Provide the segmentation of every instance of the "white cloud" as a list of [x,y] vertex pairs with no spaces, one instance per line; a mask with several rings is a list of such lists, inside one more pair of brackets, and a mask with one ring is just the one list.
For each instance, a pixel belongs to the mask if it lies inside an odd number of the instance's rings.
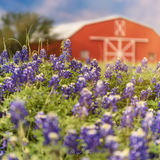
[[138,21],[147,25],[148,25],[153,28],[160,34],[160,11],[159,7],[160,5],[160,1],[156,0],[152,1],[154,0],[144,0],[138,1],[140,0],[134,0],[134,3],[132,0],[132,3],[128,4],[128,9],[127,7],[125,14],[128,16],[126,17],[130,17]]
[[[160,34],[160,11],[159,7],[160,5],[160,1],[158,0],[115,0],[111,1],[107,0],[89,0],[85,1],[83,0],[79,1],[70,0],[44,0],[46,1],[41,1],[32,7],[32,10],[42,15],[48,16],[49,17],[53,19],[57,23],[62,23],[78,21],[87,20],[96,18],[100,18],[115,14],[123,15],[129,18],[139,22],[143,24],[145,24],[153,28]],[[81,2],[80,7],[76,4]]]

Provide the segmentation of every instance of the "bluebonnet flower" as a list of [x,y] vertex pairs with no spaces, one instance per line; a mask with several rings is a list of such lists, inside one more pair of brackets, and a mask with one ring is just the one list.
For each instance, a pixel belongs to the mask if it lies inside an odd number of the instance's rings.
[[97,148],[100,144],[100,140],[101,136],[97,130],[95,125],[90,125],[92,126],[82,127],[81,130],[80,135],[80,139],[82,139],[85,145],[85,150],[89,150],[91,152],[89,153],[97,152],[98,150],[98,148]]
[[106,91],[105,95],[110,88],[109,85],[108,80],[105,80],[103,81],[104,89]]
[[157,113],[155,120],[156,127],[155,125],[156,129],[156,130],[159,134],[160,132],[160,110],[158,110]]
[[89,113],[88,108],[84,107],[86,106],[80,105],[79,101],[76,105],[75,104],[73,110],[72,108],[73,115],[75,115],[81,117],[85,117],[89,115]]
[[56,70],[56,65],[58,61],[58,58],[56,56],[53,60],[52,58],[52,64],[53,70]]
[[142,69],[141,65],[138,65],[138,66],[136,70],[137,73],[142,73]]
[[9,62],[9,66],[7,67],[9,67],[9,71],[12,71],[14,67],[14,63],[13,62]]
[[22,62],[29,61],[29,56],[27,48],[24,44],[21,51],[21,60]]
[[53,63],[54,62],[54,58],[56,58],[56,55],[55,54],[53,55],[54,54],[50,55],[49,60],[50,63]]
[[147,68],[148,60],[146,57],[144,57],[141,63],[142,67],[143,67]]
[[157,99],[160,95],[160,81],[156,83],[154,92],[157,92]]
[[80,105],[86,106],[86,107],[91,105],[92,101],[92,92],[91,92],[86,88],[84,88],[81,90],[80,97],[79,101]]
[[84,77],[79,77],[78,80],[77,84],[76,82],[75,91],[77,92],[81,91],[81,90],[87,86],[87,85],[86,81]]
[[160,101],[158,101],[158,106],[160,110]]
[[27,68],[23,70],[23,76],[22,74],[23,80],[24,82],[28,82],[33,83],[35,79],[34,75],[34,71],[32,67],[33,66],[29,66],[29,64]]
[[2,65],[2,70],[6,72],[4,73],[9,73],[9,66],[5,64]]
[[35,80],[36,81],[40,81],[41,82],[45,81],[44,76],[44,74],[42,73],[38,75],[36,75]]
[[12,101],[10,105],[10,109],[9,111],[11,115],[11,119],[12,123],[14,123],[16,128],[18,128],[20,121],[24,123],[26,123],[25,116],[29,115],[28,114],[27,110],[26,110],[24,101],[18,100],[14,100],[16,101]]
[[112,153],[118,149],[118,141],[117,143],[118,139],[118,138],[112,135],[108,135],[107,137],[106,135],[105,142],[104,146],[106,149],[107,147],[110,153],[110,154],[114,154]]
[[61,89],[62,93],[62,97],[63,95],[65,99],[69,99],[69,95],[70,96],[72,92],[71,93],[71,88],[64,84],[64,86],[63,84]]
[[114,132],[111,125],[107,123],[103,123],[100,127],[100,131],[101,137],[106,137],[108,135],[113,135]]
[[122,75],[120,71],[119,71],[116,76],[116,80],[118,85],[120,85],[122,81]]
[[32,61],[36,61],[38,58],[38,54],[36,53],[34,53],[32,57]]
[[59,79],[58,75],[54,75],[50,78],[52,79],[49,81],[49,86],[47,87],[51,87],[54,86],[54,90],[56,90],[59,85],[60,80]]
[[135,85],[136,84],[136,80],[134,76],[133,76],[131,80],[129,81]]
[[112,155],[109,159],[110,160],[124,160],[128,159],[128,151],[124,150],[125,151],[114,151]]
[[99,68],[98,70],[95,66],[93,69],[92,68],[90,72],[91,78],[95,84],[100,78],[100,73]]
[[43,127],[44,121],[45,121],[47,117],[44,113],[45,112],[40,111],[40,113],[39,111],[35,117],[34,116],[35,120],[35,125],[36,123],[35,128],[36,129],[41,129]]
[[11,77],[12,79],[12,83],[13,83],[15,87],[19,88],[22,84],[23,82],[22,71],[20,67],[16,65],[12,68],[11,72],[13,73]]
[[14,62],[18,65],[21,60],[21,55],[20,51],[17,51],[15,55],[13,56]]
[[91,64],[91,62],[90,57],[87,57],[86,59],[86,63],[87,65]]
[[79,138],[79,136],[76,131],[77,130],[71,129],[69,131],[68,129],[68,133],[66,137],[65,135],[64,142],[64,146],[66,146],[68,150],[69,155],[70,154],[75,154],[73,155],[80,154],[83,152],[78,149],[79,142],[77,141]]
[[42,60],[39,56],[36,61],[39,65],[40,64],[42,63]]
[[156,83],[157,81],[155,76],[151,79],[151,83]]
[[40,55],[38,56],[42,59],[47,58],[47,54],[45,49],[44,48],[40,50]]
[[136,118],[138,115],[141,116],[143,119],[147,111],[148,110],[146,101],[139,101],[137,102],[136,103],[136,104],[134,108]]
[[121,126],[124,127],[128,127],[132,128],[134,126],[132,124],[134,120],[134,114],[133,110],[131,106],[128,106],[124,112],[123,113],[121,120]]
[[98,69],[98,71],[101,71],[100,67],[98,67],[98,61],[95,59],[93,59],[91,63],[91,70],[94,68]]
[[144,160],[148,159],[148,154],[147,150],[148,150],[147,144],[147,140],[145,138],[145,133],[140,127],[137,131],[133,131],[130,137],[130,146],[131,148],[129,158],[131,160],[140,160],[138,159]]
[[59,77],[67,78],[67,79],[71,77],[72,77],[72,72],[71,74],[70,70],[60,70],[59,73]]
[[60,133],[60,129],[58,125],[58,118],[56,114],[52,113],[48,113],[46,118],[44,122],[43,123],[43,133],[45,140],[44,144],[46,145],[52,143],[57,143],[60,138],[59,131]]
[[110,67],[109,66],[106,70],[105,74],[105,78],[108,79],[110,79],[111,81],[112,76],[112,72]]
[[160,62],[158,62],[156,70],[158,70],[160,66]]
[[81,62],[76,60],[77,59],[72,59],[70,63],[69,68],[70,69],[76,72],[80,73],[80,71],[82,67],[82,63]]
[[6,63],[7,61],[8,63],[9,57],[7,50],[3,50],[2,54],[1,52],[0,61],[1,66],[2,65]]
[[3,95],[4,94],[5,94],[2,83],[0,83],[0,103],[4,100]]
[[117,93],[117,91],[119,87],[115,87],[111,89],[111,93],[112,95],[116,95]]
[[11,153],[7,156],[7,160],[19,160],[15,153]]
[[130,105],[134,107],[136,106],[136,102],[138,102],[139,101],[137,96],[135,95],[131,100],[131,101]]
[[143,78],[140,76],[137,82],[142,83],[143,82]]
[[128,70],[128,65],[126,63],[122,63],[121,70],[122,71],[126,72],[127,74]]
[[151,95],[152,95],[152,91],[150,87],[146,90],[142,90],[141,92],[140,99],[143,100],[147,100],[148,96]]
[[102,100],[102,107],[106,109],[111,108],[112,106],[112,110],[113,112],[117,111],[117,107],[118,109],[117,105],[116,105],[118,100],[120,100],[120,96],[118,95],[108,95],[110,96],[105,95]]
[[75,93],[75,83],[70,83],[69,86],[71,90],[71,93]]
[[12,79],[10,77],[6,77],[6,78],[3,85],[3,90],[6,91],[15,92],[16,91],[16,87],[15,89]]
[[[28,63],[28,66],[31,66],[35,72],[40,73],[39,70],[40,62],[38,62],[38,59],[37,61],[33,61],[30,63]],[[26,66],[26,68],[27,68],[27,67]]]
[[134,90],[135,92],[134,84],[130,82],[131,83],[127,83],[126,85],[126,89],[125,87],[124,92],[123,94],[125,98],[129,98],[127,97],[133,98],[131,97],[135,94]]
[[103,124],[107,123],[111,125],[113,125],[113,123],[112,119],[113,115],[112,116],[111,112],[105,112],[102,119],[101,120],[102,125]]
[[82,66],[81,70],[81,74],[82,72],[83,74],[87,72],[87,74],[90,70],[88,66],[87,65],[83,65],[85,66]]
[[71,48],[72,50],[71,45],[71,41],[68,39],[67,39],[64,41],[63,52],[64,50],[63,55],[65,51],[65,58],[68,62],[70,60],[68,59],[72,56],[71,53],[72,53]]
[[95,97],[98,97],[98,95],[103,96],[104,96],[106,92],[104,88],[104,85],[102,80],[98,80],[95,88]]
[[8,142],[7,144],[7,139],[4,137],[2,141],[2,144],[0,154],[0,158],[1,158],[5,155],[7,146]]
[[121,70],[121,61],[118,57],[115,63],[115,66],[114,71],[115,69],[116,73],[120,70]]
[[55,64],[53,69],[56,71],[60,71],[65,70],[66,66],[65,68],[65,63],[64,63],[57,61]]
[[89,72],[85,72],[83,75],[83,77],[84,77],[86,81],[91,81],[92,79],[90,72],[89,70]]
[[147,135],[149,132],[150,129],[154,134],[156,128],[155,127],[156,123],[155,125],[155,118],[152,112],[147,112],[143,120],[142,119],[142,124],[143,132],[144,130]]

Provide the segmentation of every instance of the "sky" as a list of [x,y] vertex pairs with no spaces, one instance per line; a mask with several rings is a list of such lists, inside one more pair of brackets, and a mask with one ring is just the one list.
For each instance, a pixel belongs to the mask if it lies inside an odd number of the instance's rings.
[[105,17],[113,15],[120,15],[148,26],[152,28],[160,35],[160,0],[4,0],[0,0],[0,15],[2,15],[9,11],[18,12],[35,12],[39,14],[47,17],[53,19],[55,23],[54,22],[55,25],[65,23],[96,19]]

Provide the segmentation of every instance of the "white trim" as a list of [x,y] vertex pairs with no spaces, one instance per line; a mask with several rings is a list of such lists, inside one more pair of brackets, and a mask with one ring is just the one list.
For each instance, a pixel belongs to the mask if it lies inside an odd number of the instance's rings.
[[113,41],[117,41],[117,38],[121,39],[123,41],[128,41],[132,40],[138,42],[146,42],[146,43],[150,41],[146,38],[130,38],[116,37],[107,37],[93,36],[88,37],[92,40],[100,40],[109,39]]
[[[90,36],[90,39],[93,40],[98,40],[103,41],[103,54],[104,52],[103,59],[105,61],[107,61],[107,56],[115,56],[110,60],[113,61],[117,58],[123,59],[124,61],[128,61],[126,57],[131,57],[132,61],[132,63],[135,63],[135,43],[137,42],[141,42],[145,43],[149,42],[149,40],[145,38],[130,38],[114,37],[102,37]],[[116,47],[115,47],[111,41],[117,41],[118,43],[117,49]],[[112,48],[113,52],[108,52],[108,50],[107,46],[110,46]],[[127,41],[129,42],[122,48],[122,41],[128,42]],[[131,52],[126,52],[131,46],[132,50]]]

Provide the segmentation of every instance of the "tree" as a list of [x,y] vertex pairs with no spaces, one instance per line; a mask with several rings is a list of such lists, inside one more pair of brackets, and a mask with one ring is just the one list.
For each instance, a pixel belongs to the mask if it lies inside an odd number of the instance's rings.
[[[49,36],[49,30],[53,25],[53,20],[39,15],[35,13],[19,13],[9,12],[1,16],[2,26],[0,32],[0,49],[4,50],[3,49],[2,47],[3,41],[3,36],[6,41],[9,38],[13,38],[17,40],[23,45],[27,45],[26,42],[26,37],[28,31],[31,39],[34,32],[39,33],[40,33],[41,37],[45,39],[45,40],[50,39],[52,38],[50,37]],[[9,50],[12,51],[12,55],[13,53],[14,55],[17,50],[21,50],[21,46],[15,41],[7,41],[6,44]]]

